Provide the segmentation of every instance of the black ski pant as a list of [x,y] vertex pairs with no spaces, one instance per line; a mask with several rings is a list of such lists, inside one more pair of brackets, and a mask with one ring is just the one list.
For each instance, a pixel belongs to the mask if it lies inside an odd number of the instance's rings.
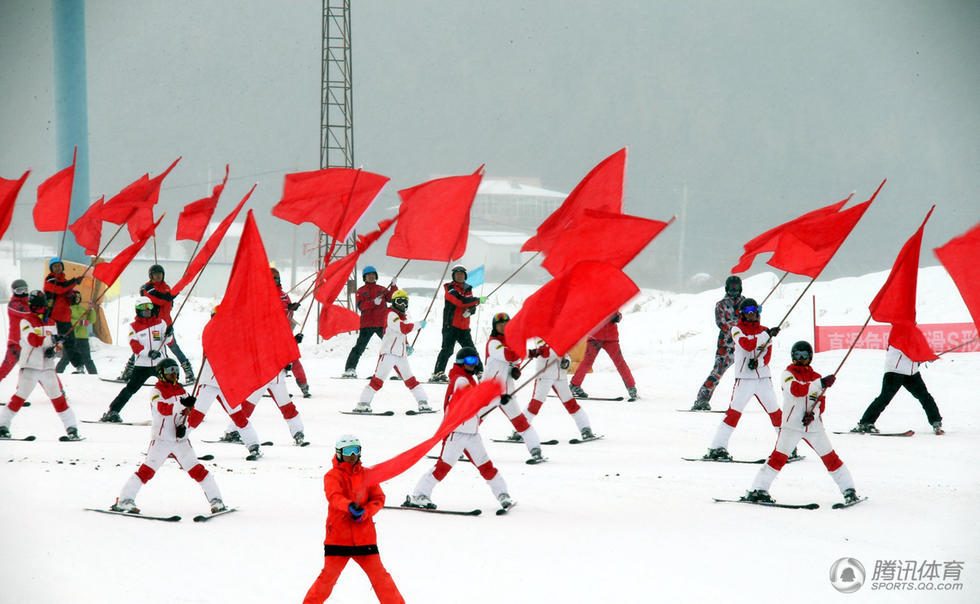
[[147,380],[156,374],[156,367],[134,366],[132,372],[130,379],[119,393],[111,402],[108,409],[119,414],[131,397],[137,392]]
[[926,414],[930,424],[941,421],[941,416],[935,401],[929,392],[919,372],[910,375],[906,375],[893,372],[887,372],[883,375],[881,392],[872,402],[862,416],[859,423],[875,423],[880,415],[888,405],[901,387],[903,387],[918,400]]
[[[171,342],[167,345],[178,362],[182,365],[188,362],[187,356],[183,353],[178,344],[175,336],[171,336]],[[135,355],[131,355],[128,362],[133,362],[135,359]]]
[[463,346],[475,347],[469,329],[462,329],[451,326],[442,328],[442,345],[436,361],[433,373],[444,372],[449,358],[452,355],[456,342]]
[[72,345],[70,349],[66,346],[62,357],[56,366],[56,373],[62,373],[69,363],[77,369],[87,369],[89,374],[97,374],[97,369],[91,357],[90,347],[88,338],[73,337],[72,340]]
[[372,336],[376,334],[379,338],[383,338],[383,327],[365,327],[360,329],[358,337],[356,342],[349,354],[345,366],[345,370],[349,370],[356,369],[359,360]]

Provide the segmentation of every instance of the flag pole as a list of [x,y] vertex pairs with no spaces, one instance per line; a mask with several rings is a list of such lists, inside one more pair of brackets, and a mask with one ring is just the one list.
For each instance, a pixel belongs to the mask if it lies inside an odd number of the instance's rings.
[[772,288],[770,291],[760,304],[764,304],[788,275],[790,274],[787,270],[784,274]]
[[852,342],[847,352],[841,362],[837,368],[833,373],[835,376],[840,370],[844,363],[847,359],[851,352],[855,347],[861,335],[865,329],[872,318],[869,313],[869,316]]
[[506,283],[525,267],[528,264],[536,258],[541,252],[540,250],[536,252],[516,270],[504,280],[485,297],[489,298]]
[[[789,315],[800,301],[807,291],[817,279],[814,276],[791,306],[784,316],[776,326],[778,329],[785,322]],[[760,351],[756,351],[752,358],[754,360],[758,359],[761,353],[761,349]]]
[[975,337],[960,344],[952,348],[950,348],[939,353],[937,353],[937,357],[947,353],[952,352],[975,342],[980,338]]
[[[447,262],[433,295],[422,321],[426,320],[438,296],[438,288],[443,283],[445,276],[449,269],[453,259],[447,260]],[[413,348],[419,337],[421,330],[416,331],[416,332],[411,345]]]

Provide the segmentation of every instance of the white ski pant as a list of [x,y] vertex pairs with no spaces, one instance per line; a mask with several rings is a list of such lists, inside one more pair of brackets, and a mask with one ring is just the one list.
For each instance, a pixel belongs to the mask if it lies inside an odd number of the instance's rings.
[[216,498],[221,499],[221,493],[213,476],[198,460],[195,452],[189,440],[185,438],[177,441],[152,440],[146,455],[145,461],[135,473],[125,483],[119,496],[120,500],[130,499],[134,500],[143,484],[147,482],[153,477],[157,470],[166,460],[172,454],[180,467],[199,483],[208,502]]
[[407,357],[393,354],[385,353],[380,356],[374,374],[369,383],[362,391],[359,402],[370,404],[377,391],[381,389],[392,370],[396,371],[417,402],[427,401],[427,396],[424,390],[412,372]]
[[[194,409],[198,411],[205,416],[216,399],[231,419],[231,430],[239,432],[242,442],[248,447],[259,443],[259,439],[250,419],[241,414],[237,424],[233,415],[242,411],[242,405],[231,409],[219,387],[207,383],[198,387]],[[239,426],[240,421],[244,419],[244,426]],[[195,428],[189,428],[188,434]]]
[[781,424],[781,413],[771,379],[767,377],[759,379],[740,378],[736,380],[730,404],[724,419],[719,425],[710,446],[712,448],[727,448],[730,437],[735,428],[748,401],[754,396],[761,404],[770,417],[770,421],[777,430]]
[[839,458],[834,450],[824,429],[811,430],[805,431],[783,427],[779,432],[774,450],[767,461],[757,474],[752,486],[753,490],[768,490],[789,456],[796,447],[800,440],[806,442],[820,457],[826,468],[842,493],[849,488],[854,488],[853,479],[848,469]]
[[[279,376],[251,394],[246,400],[253,406],[257,406],[267,391],[278,407],[287,425],[288,430],[292,436],[304,431],[304,425],[298,411],[292,402],[285,383],[284,372],[280,372]],[[244,432],[241,432],[242,428],[237,425],[234,420],[230,420],[225,432],[239,431],[244,441]],[[249,426],[253,425],[249,420]]]
[[37,384],[40,384],[45,393],[51,400],[57,413],[65,428],[77,427],[77,420],[73,411],[67,404],[61,384],[54,369],[42,369],[20,368],[16,390],[7,406],[0,409],[0,426],[5,426],[9,428],[13,418],[33,391]]
[[550,390],[554,390],[565,408],[572,417],[579,431],[590,426],[590,421],[585,411],[573,396],[568,385],[566,376],[560,379],[546,378],[539,378],[535,380],[533,393],[527,409],[528,420],[532,421],[539,412]]
[[507,492],[507,487],[503,478],[490,459],[479,433],[469,433],[453,432],[444,441],[440,456],[432,470],[425,473],[420,479],[415,488],[413,495],[425,495],[430,498],[435,485],[445,477],[457,462],[460,455],[464,452],[486,481],[495,497]]

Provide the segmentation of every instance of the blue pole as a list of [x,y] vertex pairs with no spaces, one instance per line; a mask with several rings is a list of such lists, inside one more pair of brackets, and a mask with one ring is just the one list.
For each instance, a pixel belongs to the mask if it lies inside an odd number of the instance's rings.
[[[89,205],[89,159],[88,136],[85,25],[85,0],[52,0],[53,36],[54,49],[56,156],[57,171],[71,164],[75,146],[78,150],[69,222],[73,222],[85,212]],[[87,264],[89,259],[70,231],[66,235],[62,255],[66,260]]]

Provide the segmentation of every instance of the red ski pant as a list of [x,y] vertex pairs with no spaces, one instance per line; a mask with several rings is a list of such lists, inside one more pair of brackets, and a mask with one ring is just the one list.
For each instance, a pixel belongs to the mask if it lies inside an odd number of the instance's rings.
[[0,380],[6,377],[19,360],[20,348],[18,344],[8,344],[7,351],[3,361],[0,365]]
[[378,554],[361,556],[324,556],[324,566],[313,585],[309,589],[303,601],[304,604],[322,604],[330,595],[342,571],[347,564],[349,560],[354,560],[362,569],[368,577],[378,599],[381,604],[404,604],[405,601],[398,590],[392,578],[383,565]]
[[588,339],[585,356],[579,365],[571,381],[574,386],[581,386],[585,376],[592,366],[600,350],[605,350],[611,359],[627,387],[635,387],[635,381],[624,358],[618,341]]

